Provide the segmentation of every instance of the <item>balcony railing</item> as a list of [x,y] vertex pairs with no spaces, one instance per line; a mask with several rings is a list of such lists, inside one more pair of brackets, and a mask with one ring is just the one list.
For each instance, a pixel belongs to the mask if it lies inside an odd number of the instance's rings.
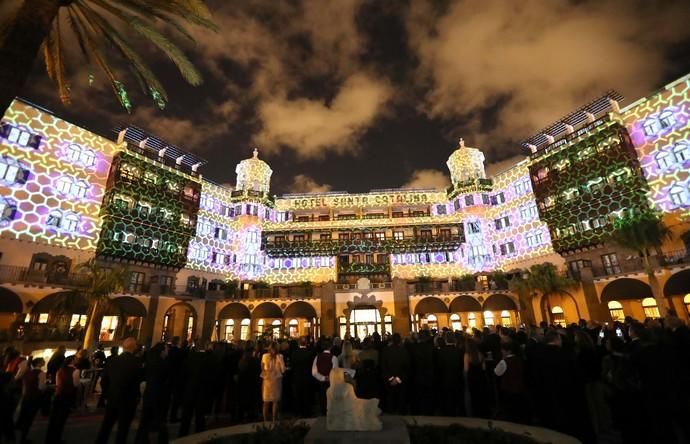
[[328,256],[340,254],[381,252],[386,253],[403,253],[419,251],[451,251],[457,249],[464,240],[464,236],[457,235],[445,236],[419,236],[411,238],[397,239],[375,239],[377,238],[343,240],[339,239],[304,241],[263,241],[262,248],[270,257],[317,256]]
[[349,264],[340,264],[338,267],[338,274],[390,274],[390,264],[386,263],[351,263]]
[[45,270],[36,270],[25,267],[12,266],[4,265],[0,265],[0,282],[9,283],[22,283],[45,284],[51,284],[63,287],[82,287],[88,285],[89,281],[88,275],[76,273],[63,273],[49,272]]

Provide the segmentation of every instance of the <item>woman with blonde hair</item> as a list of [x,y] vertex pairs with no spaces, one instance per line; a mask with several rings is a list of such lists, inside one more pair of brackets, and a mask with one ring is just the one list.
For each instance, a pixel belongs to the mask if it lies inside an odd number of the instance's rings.
[[261,363],[261,376],[263,380],[262,385],[263,413],[264,420],[266,423],[269,413],[269,407],[272,403],[272,423],[275,423],[278,416],[278,409],[282,391],[282,378],[285,371],[285,364],[282,356],[278,351],[278,347],[276,342],[272,342],[267,348],[267,352],[262,356]]

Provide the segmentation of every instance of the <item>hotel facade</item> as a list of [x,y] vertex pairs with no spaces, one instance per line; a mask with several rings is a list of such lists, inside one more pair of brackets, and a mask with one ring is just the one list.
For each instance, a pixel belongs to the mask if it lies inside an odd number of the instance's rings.
[[[85,284],[77,266],[92,257],[105,268],[122,267],[127,271],[123,291],[113,295],[109,308],[96,316],[98,340],[106,344],[131,335],[146,343],[178,337],[192,341],[252,339],[263,333],[277,337],[413,332],[423,328],[463,329],[498,324],[516,326],[525,321],[571,323],[583,318],[608,322],[629,315],[637,318],[658,317],[667,307],[687,320],[690,297],[690,74],[649,96],[621,108],[619,94],[611,92],[554,123],[524,141],[525,159],[490,178],[485,175],[483,153],[461,141],[446,161],[452,184],[447,190],[384,189],[361,193],[333,192],[274,196],[270,187],[273,170],[257,153],[237,164],[235,188],[218,185],[201,175],[205,160],[135,127],[119,128],[114,140],[92,133],[22,100],[15,100],[0,125],[0,342],[14,342],[26,352],[48,349],[73,340],[74,326],[88,321],[88,301],[70,295]],[[606,241],[616,219],[650,208],[660,212],[675,236],[651,256],[661,296],[655,298],[638,252],[625,250]],[[518,294],[510,290],[509,279],[523,274],[531,265],[551,262],[578,281],[577,287],[563,295]]]

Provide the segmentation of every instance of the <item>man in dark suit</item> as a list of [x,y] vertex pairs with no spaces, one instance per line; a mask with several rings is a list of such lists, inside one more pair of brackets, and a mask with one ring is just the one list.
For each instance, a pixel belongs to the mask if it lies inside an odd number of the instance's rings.
[[293,374],[293,379],[292,384],[295,413],[301,417],[310,417],[312,413],[312,402],[314,399],[312,388],[313,384],[313,378],[311,374],[312,365],[314,358],[314,352],[307,347],[307,337],[301,337],[299,341],[299,347],[292,352],[290,362]]
[[464,350],[458,347],[456,338],[454,333],[450,331],[446,331],[444,335],[444,345],[438,351],[437,361],[440,375],[439,388],[442,395],[443,414],[447,416],[462,416],[465,414],[464,403],[464,381],[463,377],[464,363]]
[[134,355],[137,346],[135,338],[128,337],[124,340],[122,346],[124,352],[120,355],[110,359],[104,371],[108,384],[108,391],[106,401],[106,411],[96,441],[99,444],[107,443],[114,424],[118,422],[118,429],[116,437],[116,444],[126,444],[131,423],[134,416],[139,399],[140,391],[140,385],[143,375],[142,364],[140,359]]
[[184,389],[182,395],[182,415],[178,437],[188,436],[193,417],[195,421],[195,432],[199,433],[206,429],[205,417],[209,412],[212,398],[211,393],[214,387],[217,363],[211,349],[202,344],[188,355],[182,369],[181,378],[184,384]]
[[413,404],[414,413],[424,415],[433,415],[434,411],[433,398],[435,383],[436,370],[435,369],[434,346],[428,330],[424,329],[419,332],[418,339],[418,343],[412,345],[412,355],[414,394],[415,401]]
[[384,385],[386,389],[386,398],[385,409],[387,413],[394,413],[399,414],[404,413],[405,405],[404,393],[405,393],[404,385],[409,384],[408,378],[409,372],[409,358],[407,350],[401,345],[401,336],[397,333],[393,333],[391,344],[383,349],[381,361],[381,369]]

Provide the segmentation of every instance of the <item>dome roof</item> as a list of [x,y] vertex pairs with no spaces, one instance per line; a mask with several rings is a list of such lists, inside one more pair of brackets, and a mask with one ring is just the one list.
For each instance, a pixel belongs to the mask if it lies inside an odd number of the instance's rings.
[[451,178],[453,185],[471,179],[485,178],[484,163],[484,155],[479,149],[465,146],[463,138],[460,138],[458,147],[449,157],[447,164],[449,170],[451,174]]
[[258,158],[258,150],[255,148],[253,152],[253,157],[248,159],[242,160],[236,167],[237,180],[236,185],[236,190],[249,190],[265,192],[269,192],[270,182],[270,178],[272,174],[272,170],[268,164],[262,160]]

